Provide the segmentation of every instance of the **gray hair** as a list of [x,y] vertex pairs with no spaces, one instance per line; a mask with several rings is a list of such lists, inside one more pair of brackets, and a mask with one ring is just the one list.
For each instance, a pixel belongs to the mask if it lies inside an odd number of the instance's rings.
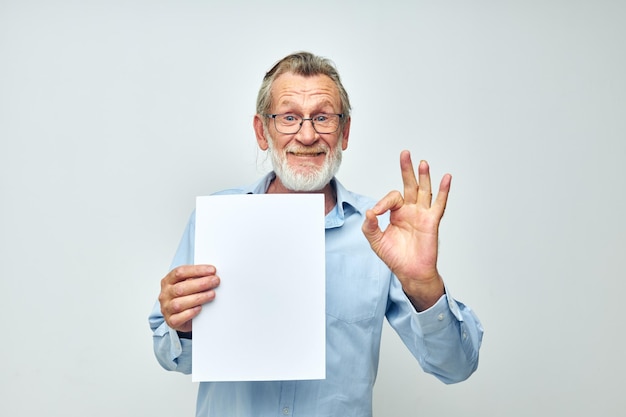
[[319,75],[326,75],[334,82],[339,92],[341,104],[341,114],[343,112],[342,125],[348,120],[351,108],[348,95],[341,82],[339,74],[333,62],[326,58],[320,57],[308,52],[298,52],[287,56],[276,63],[264,76],[257,98],[256,110],[258,114],[266,114],[270,112],[272,99],[271,94],[271,90],[274,80],[284,73],[290,73],[307,77]]

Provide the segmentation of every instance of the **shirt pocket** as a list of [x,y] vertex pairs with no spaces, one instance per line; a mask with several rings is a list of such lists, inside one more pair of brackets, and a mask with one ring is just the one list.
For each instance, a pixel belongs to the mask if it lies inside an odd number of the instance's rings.
[[347,323],[354,323],[370,319],[374,317],[381,299],[380,288],[381,282],[378,263],[373,261],[371,257],[365,256],[330,254],[326,253],[326,314]]

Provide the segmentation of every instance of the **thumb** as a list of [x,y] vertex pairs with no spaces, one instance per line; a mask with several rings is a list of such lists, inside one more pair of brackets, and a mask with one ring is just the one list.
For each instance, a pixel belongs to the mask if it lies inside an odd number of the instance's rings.
[[364,235],[374,250],[377,246],[382,237],[382,232],[378,224],[378,220],[373,210],[370,209],[366,211],[366,217],[363,223],[362,227],[362,231]]

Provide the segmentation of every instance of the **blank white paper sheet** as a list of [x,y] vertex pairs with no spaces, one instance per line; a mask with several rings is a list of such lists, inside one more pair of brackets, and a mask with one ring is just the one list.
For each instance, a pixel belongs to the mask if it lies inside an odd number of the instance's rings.
[[246,194],[242,195],[220,195],[196,197],[195,264],[214,264],[221,281],[215,300],[204,305],[202,311],[193,321],[192,381],[253,381],[325,379],[325,272],[324,199],[322,194]]

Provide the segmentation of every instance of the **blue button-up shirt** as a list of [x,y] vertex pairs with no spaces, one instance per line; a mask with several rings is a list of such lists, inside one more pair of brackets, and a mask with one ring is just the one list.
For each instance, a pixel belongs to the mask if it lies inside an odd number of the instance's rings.
[[[480,322],[469,308],[451,297],[448,290],[435,305],[423,312],[417,312],[406,297],[398,280],[371,249],[361,230],[366,210],[375,204],[374,200],[348,191],[335,178],[333,182],[337,195],[337,204],[325,219],[326,283],[326,380],[247,382],[202,382],[199,386],[196,416],[201,417],[275,417],[279,416],[308,417],[370,417],[372,413],[372,393],[377,371],[383,321],[385,317],[426,372],[431,373],[445,383],[459,382],[469,377],[478,366],[478,355],[483,332]],[[166,325],[157,301],[149,318],[154,338],[154,350],[159,363],[166,369],[191,374],[192,340],[179,338],[177,332]],[[193,263],[195,218],[192,214],[171,267]],[[217,194],[265,193],[275,174],[271,173],[252,186],[223,191]],[[381,229],[388,223],[388,216],[380,216]]]

